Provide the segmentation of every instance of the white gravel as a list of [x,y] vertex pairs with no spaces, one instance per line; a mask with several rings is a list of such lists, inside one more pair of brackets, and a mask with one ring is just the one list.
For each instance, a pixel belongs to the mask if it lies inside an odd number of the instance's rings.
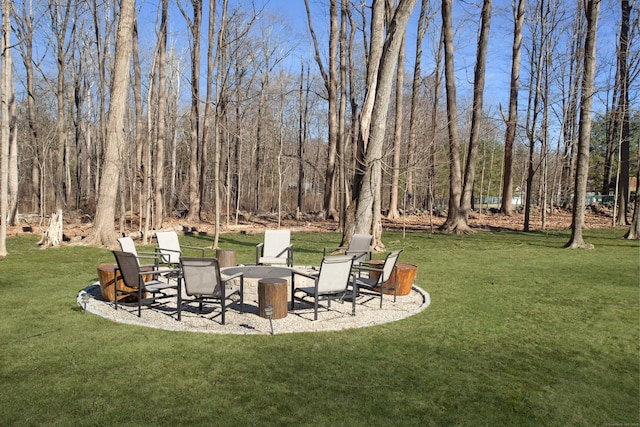
[[[220,304],[213,302],[205,304],[202,314],[197,314],[197,304],[191,304],[183,307],[181,321],[176,320],[176,298],[168,298],[162,302],[150,305],[143,305],[141,317],[137,317],[137,303],[119,303],[116,311],[113,303],[102,299],[99,283],[95,283],[82,290],[77,297],[78,304],[83,307],[82,296],[85,292],[89,297],[86,306],[86,311],[116,322],[168,330],[226,334],[271,334],[270,320],[258,316],[258,304],[257,281],[245,279],[244,313],[239,313],[239,304],[237,299],[227,307],[225,325],[221,325]],[[341,330],[371,326],[396,321],[418,313],[428,307],[430,303],[429,293],[414,285],[407,296],[399,296],[394,304],[392,295],[384,295],[382,310],[379,306],[379,297],[372,299],[362,296],[356,300],[356,316],[351,315],[352,305],[350,301],[341,302],[333,301],[329,310],[324,300],[318,311],[318,321],[313,321],[313,305],[296,302],[294,311],[289,311],[286,317],[272,320],[274,334]]]

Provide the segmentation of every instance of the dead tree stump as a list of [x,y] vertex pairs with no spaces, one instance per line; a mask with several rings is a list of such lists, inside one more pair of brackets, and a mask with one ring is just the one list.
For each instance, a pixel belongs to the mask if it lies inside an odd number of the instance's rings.
[[45,248],[53,246],[58,246],[62,243],[63,239],[63,218],[62,211],[60,208],[57,212],[52,214],[49,222],[49,226],[47,230],[45,230],[41,239],[38,244]]

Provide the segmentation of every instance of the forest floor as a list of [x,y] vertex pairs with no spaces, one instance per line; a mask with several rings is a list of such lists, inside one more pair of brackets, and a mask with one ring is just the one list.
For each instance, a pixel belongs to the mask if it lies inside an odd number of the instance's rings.
[[[505,231],[523,231],[524,215],[521,211],[508,217],[488,210],[482,213],[472,212],[469,216],[469,223],[473,230]],[[383,218],[383,230],[438,232],[438,228],[446,221],[446,215],[408,215],[397,219]],[[236,220],[233,216],[228,222],[223,218],[221,225],[221,232],[261,233],[267,228],[274,228],[278,226],[278,217],[274,214],[251,215],[244,213]],[[291,215],[284,215],[280,222],[281,227],[301,232],[331,232],[340,230],[338,222],[319,219],[316,215],[306,214],[297,219]],[[64,240],[77,241],[87,236],[92,228],[91,217],[87,215],[73,212],[64,214]],[[195,224],[184,218],[165,218],[162,229],[214,234],[214,222],[205,220]],[[7,236],[29,233],[36,233],[42,235],[48,227],[48,219],[41,220],[38,215],[21,215],[19,225],[7,228]],[[590,206],[585,212],[585,228],[612,228],[612,210],[602,206]],[[554,231],[570,229],[572,218],[571,210],[558,209],[547,214],[545,230]],[[541,211],[535,210],[530,215],[530,231],[542,231]],[[125,234],[138,230],[137,219],[126,218]]]

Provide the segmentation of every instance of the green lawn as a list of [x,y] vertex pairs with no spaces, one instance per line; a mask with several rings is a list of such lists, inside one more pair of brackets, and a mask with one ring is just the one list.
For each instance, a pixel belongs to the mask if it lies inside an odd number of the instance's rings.
[[[114,260],[108,250],[82,247],[67,247],[39,250],[36,236],[9,238],[9,258],[0,261],[0,425],[257,425],[387,426],[466,425],[510,426],[531,425],[629,425],[640,422],[640,244],[620,239],[625,230],[585,230],[585,240],[596,245],[594,250],[563,250],[569,233],[480,232],[467,236],[385,233],[383,239],[389,249],[404,248],[400,261],[419,265],[416,283],[431,294],[431,306],[419,314],[397,322],[361,329],[336,332],[254,336],[218,335],[164,331],[118,324],[91,314],[84,314],[75,301],[78,291],[97,280],[96,264]],[[338,245],[340,235],[292,233],[296,264],[320,264],[323,246]],[[252,263],[260,235],[225,234],[220,247],[237,250],[239,263]],[[185,236],[180,239],[186,245],[210,245],[211,236]]]

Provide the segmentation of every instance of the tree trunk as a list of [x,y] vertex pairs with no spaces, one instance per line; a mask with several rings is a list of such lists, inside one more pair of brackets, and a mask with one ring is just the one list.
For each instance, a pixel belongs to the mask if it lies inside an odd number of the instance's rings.
[[543,57],[543,40],[545,36],[546,20],[544,17],[544,1],[540,1],[537,5],[536,11],[538,18],[534,22],[534,27],[532,33],[531,51],[529,59],[531,82],[529,86],[529,92],[527,112],[527,119],[526,130],[529,143],[525,200],[525,208],[523,230],[526,232],[530,231],[531,210],[532,206],[533,188],[536,168],[535,163],[535,144],[538,139],[537,133],[538,129],[538,118],[540,109]]
[[28,131],[26,139],[28,147],[32,150],[31,171],[30,175],[31,179],[31,184],[29,191],[31,198],[31,211],[41,213],[40,186],[40,166],[42,163],[40,144],[38,138],[36,114],[34,66],[33,63],[33,34],[34,36],[33,24],[34,18],[32,9],[28,9],[27,2],[22,2],[22,15],[15,14],[15,25],[17,37],[23,42],[19,44],[23,64],[25,72],[26,106],[26,115],[28,126]]
[[578,146],[578,151],[575,182],[571,238],[565,247],[574,248],[593,248],[593,245],[584,243],[582,232],[584,225],[584,218],[589,162],[592,105],[594,90],[594,81],[596,61],[596,39],[600,0],[586,0],[587,33],[584,50],[584,72],[581,89],[580,116]]
[[403,37],[400,49],[397,69],[396,92],[396,98],[395,102],[396,106],[393,152],[392,179],[390,192],[390,196],[388,218],[395,219],[400,217],[398,206],[399,180],[400,176],[400,161],[402,136],[403,132],[402,128],[403,122],[403,98],[404,76],[405,48],[405,37]]
[[626,239],[633,240],[640,240],[640,194],[638,194],[638,190],[640,190],[640,144],[638,147],[637,173],[636,188],[636,194],[635,198],[633,215],[631,225],[625,237]]
[[189,177],[189,203],[187,220],[196,222],[200,221],[201,197],[203,189],[199,186],[199,168],[202,142],[200,138],[199,93],[200,67],[200,39],[202,12],[202,0],[191,0],[193,8],[193,20],[191,21],[186,12],[183,11],[183,15],[188,23],[193,41],[191,48],[191,96],[190,125],[190,153],[188,179]]
[[[408,143],[406,169],[406,183],[405,187],[406,191],[405,198],[415,194],[414,187],[414,168],[416,167],[415,154],[417,143],[417,128],[420,86],[422,77],[421,73],[422,43],[429,25],[431,17],[427,17],[429,2],[428,0],[422,0],[418,23],[418,30],[416,40],[414,65],[411,96]],[[415,206],[414,201],[411,206]]]
[[301,58],[301,66],[299,90],[299,109],[298,113],[299,117],[298,130],[298,145],[297,149],[298,159],[298,177],[297,200],[297,218],[299,219],[300,215],[303,211],[305,177],[304,170],[304,161],[303,157],[304,153],[304,145],[306,141],[306,132],[308,101],[308,86],[306,92],[304,92],[304,62]]
[[357,191],[357,204],[355,210],[354,233],[363,234],[373,232],[374,236],[373,247],[379,250],[384,248],[381,239],[381,228],[379,222],[374,223],[374,218],[379,218],[380,211],[374,212],[374,208],[379,205],[380,191],[381,187],[382,151],[386,127],[389,100],[392,88],[393,75],[397,64],[398,55],[409,17],[414,8],[416,0],[400,0],[388,28],[379,62],[378,69],[378,77],[375,85],[368,86],[365,98],[373,96],[374,100],[369,129],[361,129],[361,134],[369,134],[363,166],[364,174]]
[[339,40],[339,83],[340,91],[338,117],[338,123],[337,150],[339,165],[339,182],[337,194],[341,195],[339,202],[334,195],[335,202],[334,205],[339,205],[340,209],[339,220],[341,228],[344,226],[346,212],[347,198],[346,151],[347,137],[346,127],[347,107],[347,88],[349,83],[347,79],[347,18],[348,2],[343,0],[341,4]]
[[484,87],[485,82],[486,59],[492,9],[492,0],[484,0],[481,15],[480,31],[478,39],[476,62],[474,73],[474,95],[472,113],[470,137],[464,179],[463,193],[461,203],[461,211],[464,215],[464,224],[457,224],[458,232],[466,232],[470,230],[468,223],[468,214],[472,207],[473,192],[480,134],[480,127],[482,119]]
[[502,196],[502,200],[500,212],[505,215],[511,215],[513,210],[512,202],[513,194],[513,161],[517,121],[518,94],[520,82],[520,68],[522,37],[525,12],[525,6],[526,0],[519,0],[516,12],[514,4],[514,33],[512,53],[509,106],[508,118],[506,125],[504,151]]
[[6,244],[7,231],[8,195],[9,163],[10,127],[9,106],[12,101],[11,86],[12,75],[11,64],[11,16],[12,2],[9,0],[2,0],[2,26],[1,30],[2,36],[2,56],[0,98],[1,109],[0,126],[0,241],[0,258],[4,258],[8,255]]
[[[146,178],[143,160],[144,146],[143,117],[142,94],[142,73],[140,65],[138,38],[138,26],[134,21],[134,28],[132,48],[133,74],[133,85],[132,90],[134,99],[135,117],[135,157],[134,162],[135,180],[132,187],[136,193],[136,199],[138,203],[138,216],[139,220],[138,227],[138,231],[142,232],[142,220],[144,212],[143,202],[144,186]],[[144,243],[147,244],[147,236],[144,236]]]
[[154,218],[154,228],[157,230],[162,228],[164,215],[165,197],[164,173],[165,169],[165,137],[166,107],[167,98],[166,95],[166,73],[167,65],[166,61],[168,22],[168,0],[162,0],[160,28],[158,44],[158,83],[156,137],[156,158],[155,181],[154,204],[155,209]]
[[220,213],[221,207],[220,186],[221,141],[224,130],[227,126],[222,127],[227,121],[227,87],[226,89],[227,81],[226,75],[227,63],[227,16],[228,0],[223,0],[221,23],[218,36],[218,50],[217,55],[218,73],[216,83],[216,109],[214,143],[214,169],[213,173],[214,195],[214,211],[215,230],[212,248],[217,250],[220,232]]
[[330,12],[329,51],[329,70],[327,75],[321,59],[318,42],[313,28],[310,9],[309,8],[308,0],[305,0],[305,6],[310,33],[314,44],[315,54],[315,59],[327,90],[328,108],[328,152],[325,175],[325,188],[323,206],[323,210],[326,218],[338,219],[339,217],[335,207],[335,176],[338,132],[337,79],[338,78],[336,69],[337,61],[338,21],[337,4],[337,0],[330,0],[329,6]]
[[63,240],[63,214],[61,208],[58,211],[52,214],[50,220],[48,228],[45,231],[41,239],[38,243],[41,247],[43,249],[50,247],[55,247],[60,246]]
[[[203,127],[202,138],[206,147],[211,134],[211,121],[215,119],[214,114],[216,110],[213,95],[214,87],[213,70],[216,65],[217,55],[214,56],[214,47],[216,43],[215,33],[216,1],[212,0],[209,4],[207,40],[206,99],[204,108]],[[206,160],[203,155],[201,156],[200,169],[200,187],[203,187],[205,180]],[[216,220],[214,240],[214,248],[217,248],[217,236],[219,220]],[[223,13],[226,13],[226,0],[225,5]],[[218,208],[216,204],[216,215],[218,212]],[[219,191],[215,187],[214,191]]]
[[458,126],[457,99],[455,78],[452,11],[452,0],[443,0],[441,9],[444,38],[445,80],[449,142],[449,153],[450,171],[449,180],[450,188],[447,219],[441,228],[446,231],[455,231],[460,227],[461,233],[466,222],[465,213],[461,211],[462,183],[462,177],[460,155],[460,147]]
[[114,247],[116,243],[116,236],[114,232],[114,219],[115,215],[119,173],[122,160],[120,156],[125,145],[124,122],[129,84],[128,84],[130,61],[132,49],[132,32],[133,28],[135,0],[121,0],[120,15],[116,40],[116,45],[108,121],[108,137],[106,143],[106,150],[95,220],[92,231],[85,241],[85,244]]
[[[16,114],[16,105],[14,81],[12,72],[11,70],[9,81],[9,109],[8,113],[9,117],[9,153],[8,176],[8,202],[7,223],[11,226],[16,226],[18,221],[19,182],[18,171],[18,164],[19,160],[18,153],[18,130]],[[7,61],[9,68],[13,67],[12,55],[8,54],[3,59]]]
[[629,34],[630,28],[629,24],[631,8],[628,0],[621,0],[622,14],[621,27],[617,52],[617,60],[618,74],[620,81],[620,102],[618,106],[618,116],[620,120],[620,173],[618,177],[619,203],[617,223],[621,225],[628,225],[627,209],[629,200],[630,188],[629,189],[630,146],[629,102],[629,75],[628,64]]

